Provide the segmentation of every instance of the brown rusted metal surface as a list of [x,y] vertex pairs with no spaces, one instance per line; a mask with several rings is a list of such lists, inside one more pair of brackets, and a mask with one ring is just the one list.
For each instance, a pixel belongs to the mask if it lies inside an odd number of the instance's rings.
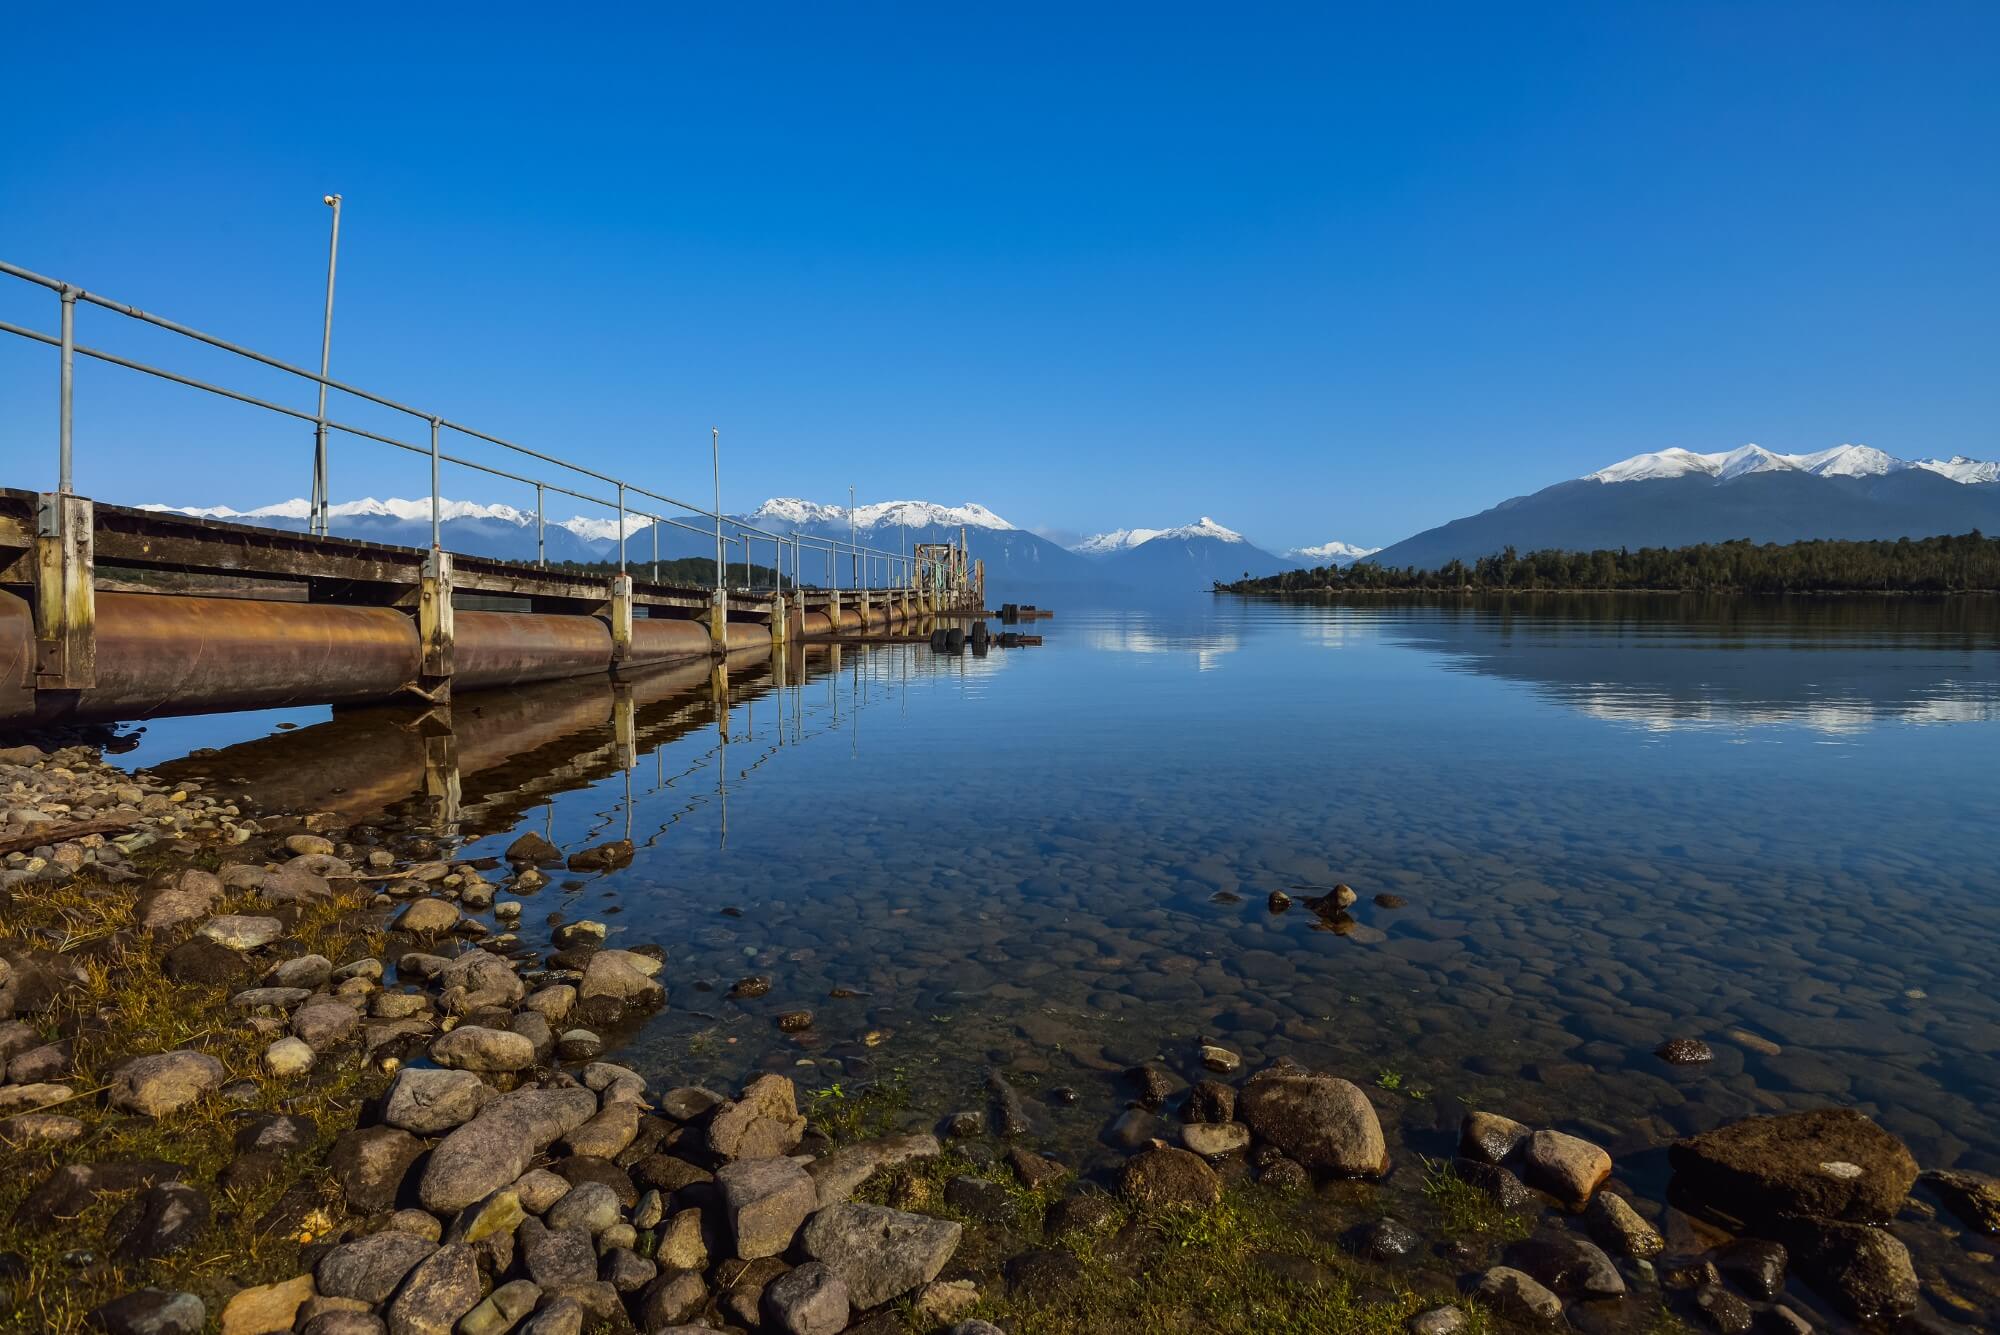
[[768,648],[770,643],[769,627],[758,622],[727,622],[727,651],[731,654]]
[[455,614],[454,689],[472,690],[609,671],[612,652],[611,634],[604,622],[593,617],[516,613],[462,611]]
[[31,717],[34,710],[33,669],[36,651],[32,614],[26,600],[0,589],[0,720]]
[[693,619],[635,618],[632,623],[632,642],[627,664],[635,665],[693,659],[706,661],[710,655],[709,631],[705,625]]
[[417,630],[408,616],[391,609],[105,592],[97,601],[97,673],[94,687],[75,693],[43,692],[37,706],[45,719],[106,720],[375,699],[389,696],[413,678],[418,660]]

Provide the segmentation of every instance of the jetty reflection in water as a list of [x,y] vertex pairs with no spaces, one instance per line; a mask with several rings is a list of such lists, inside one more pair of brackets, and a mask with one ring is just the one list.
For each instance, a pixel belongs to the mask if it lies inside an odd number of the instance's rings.
[[[724,838],[730,779],[742,780],[779,750],[828,732],[859,727],[859,713],[908,676],[983,671],[999,657],[935,656],[914,646],[793,645],[767,652],[647,670],[616,679],[596,676],[499,691],[467,693],[444,707],[391,704],[337,710],[325,721],[154,765],[169,780],[194,779],[272,810],[332,812],[351,824],[393,821],[436,836],[470,838],[532,827],[529,812],[551,821],[556,798],[622,775],[623,800],[591,824],[606,837],[635,838],[634,802],[682,787],[685,810],[713,799],[725,815],[718,829]],[[649,810],[650,842],[682,812]]]

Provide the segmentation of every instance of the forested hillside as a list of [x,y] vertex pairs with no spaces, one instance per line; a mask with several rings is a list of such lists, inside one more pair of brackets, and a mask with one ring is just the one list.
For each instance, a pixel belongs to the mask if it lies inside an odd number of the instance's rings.
[[1776,593],[2000,591],[2000,540],[1974,532],[1965,535],[1879,541],[1811,541],[1762,545],[1739,541],[1681,547],[1582,551],[1542,550],[1519,555],[1511,548],[1469,564],[1453,560],[1433,570],[1383,566],[1365,560],[1344,568],[1327,566],[1217,585],[1218,590],[1259,594],[1383,590],[1633,590]]

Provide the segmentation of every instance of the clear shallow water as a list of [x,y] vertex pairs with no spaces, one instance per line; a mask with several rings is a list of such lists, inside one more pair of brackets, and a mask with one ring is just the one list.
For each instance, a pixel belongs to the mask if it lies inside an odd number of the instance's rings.
[[[632,1038],[635,1059],[670,1077],[730,1082],[761,1066],[787,1066],[807,1085],[905,1070],[935,1113],[980,1104],[983,1069],[1000,1064],[1025,1088],[1074,1085],[1082,1103],[1037,1111],[1052,1132],[1088,1145],[1126,1096],[1117,1072],[1156,1055],[1192,1077],[1196,1038],[1212,1034],[1255,1065],[1284,1053],[1369,1084],[1388,1071],[1429,1097],[1385,1096],[1393,1137],[1422,1148],[1465,1102],[1597,1135],[1641,1178],[1670,1138],[1756,1111],[1837,1103],[1864,1108],[1911,1144],[1921,1163],[1999,1171],[2000,1029],[2000,609],[1990,602],[1539,599],[1500,605],[1250,603],[1204,597],[1146,610],[1061,607],[1043,646],[946,659],[919,645],[809,650],[784,667],[739,661],[730,673],[725,744],[709,677],[698,670],[640,682],[623,752],[610,688],[594,681],[459,702],[450,741],[426,740],[407,712],[361,711],[169,767],[252,781],[269,799],[421,821],[454,814],[480,853],[534,827],[567,846],[629,834],[641,847],[630,869],[554,885],[530,900],[530,934],[546,911],[606,919],[624,939],[665,945],[672,1004]],[[1341,881],[1362,894],[1342,932],[1300,906],[1273,915],[1265,896]],[[1679,1034],[1704,1037],[1717,1053],[1705,1068],[1667,1068],[1651,1049]],[[201,724],[183,722],[140,745],[138,764],[202,742]],[[803,1043],[775,1032],[772,1016],[804,1005],[819,1019]],[[773,977],[768,998],[725,1001],[727,984],[750,972]],[[456,758],[458,812],[442,807],[441,752]]]

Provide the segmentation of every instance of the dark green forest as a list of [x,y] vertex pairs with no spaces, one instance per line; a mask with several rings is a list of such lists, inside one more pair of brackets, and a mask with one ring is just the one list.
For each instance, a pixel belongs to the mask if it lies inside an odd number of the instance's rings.
[[1454,561],[1438,569],[1390,568],[1363,562],[1345,568],[1321,567],[1216,585],[1217,590],[1248,594],[1395,591],[1589,590],[1787,594],[1878,592],[1949,593],[2000,591],[2000,540],[1974,532],[1965,535],[1877,541],[1822,540],[1760,545],[1744,540],[1684,547],[1577,551],[1543,550],[1519,554],[1512,548],[1470,564]]

